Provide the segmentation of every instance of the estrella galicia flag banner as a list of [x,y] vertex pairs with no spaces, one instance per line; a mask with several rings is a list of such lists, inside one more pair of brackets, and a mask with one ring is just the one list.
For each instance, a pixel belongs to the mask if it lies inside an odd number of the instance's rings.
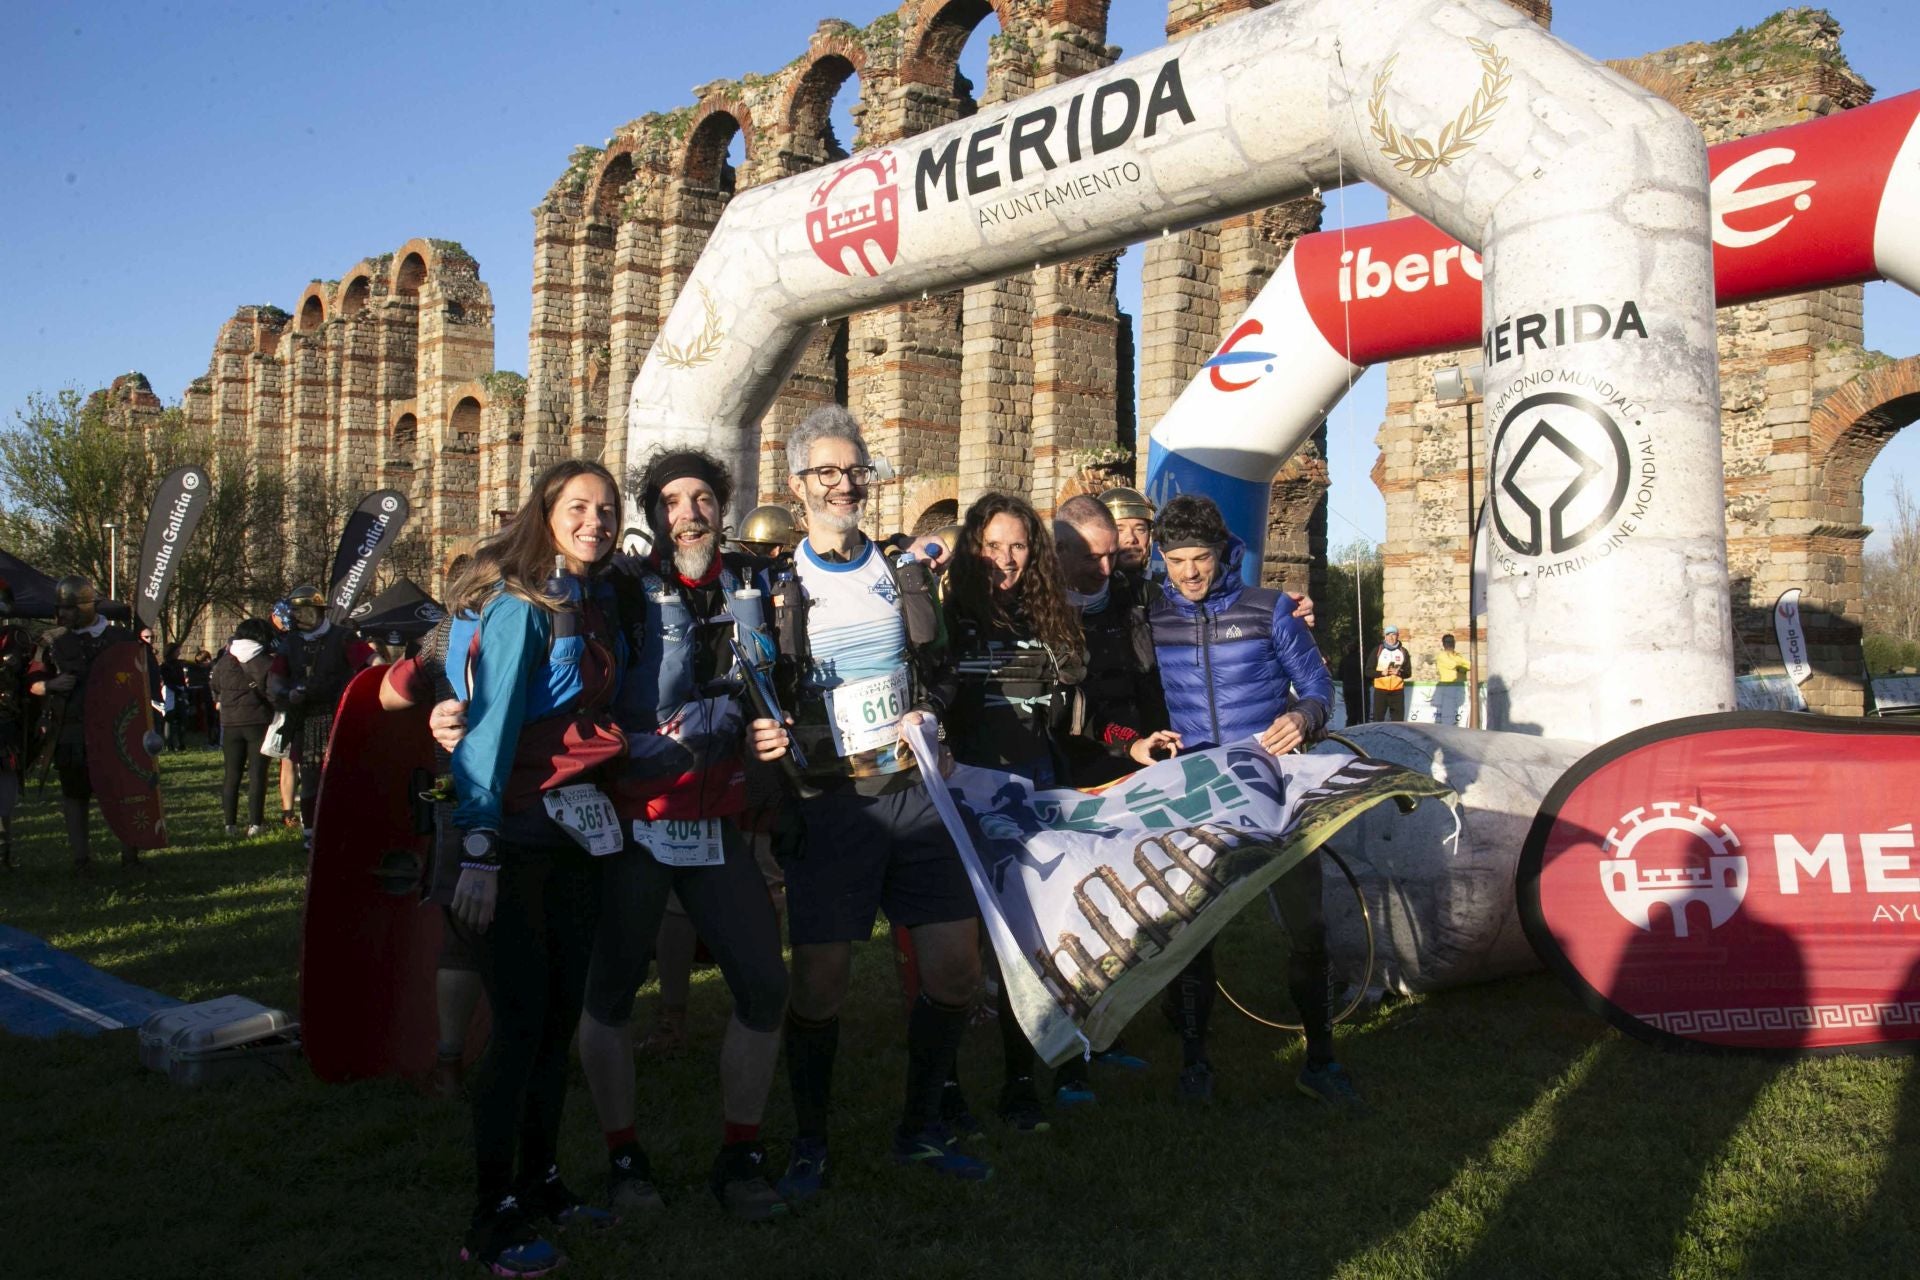
[[908,729],[927,789],[962,855],[1019,1022],[1042,1059],[1054,1065],[1089,1047],[1100,1050],[1248,903],[1360,813],[1396,798],[1456,800],[1446,785],[1399,766],[1337,752],[1274,757],[1251,740],[1159,762],[1096,793],[1035,789],[1025,777],[962,765],[941,783],[931,720]]
[[209,503],[212,489],[206,471],[194,466],[183,466],[168,473],[159,483],[146,523],[134,601],[135,612],[143,623],[157,628],[171,582],[185,553],[186,547]]
[[400,532],[411,513],[406,496],[395,489],[381,489],[367,495],[348,519],[342,534],[333,564],[328,591],[328,618],[336,624],[345,622],[361,592],[370,586],[379,562]]
[[1806,1052],[1849,1050],[1920,1042],[1920,870],[1914,823],[1920,816],[1920,729],[1882,721],[1737,711],[1675,720],[1623,736],[1580,759],[1548,794],[1530,831],[1517,870],[1518,907],[1532,946],[1590,1008],[1630,1035],[1664,1046]]

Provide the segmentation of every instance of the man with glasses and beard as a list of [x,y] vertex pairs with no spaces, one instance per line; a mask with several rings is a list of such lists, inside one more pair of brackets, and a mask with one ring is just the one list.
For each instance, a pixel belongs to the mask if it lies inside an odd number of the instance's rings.
[[790,492],[804,505],[808,531],[775,591],[785,701],[813,795],[797,803],[805,835],[786,867],[793,982],[784,1040],[798,1132],[781,1190],[792,1202],[812,1198],[828,1185],[828,1117],[841,1007],[849,988],[852,943],[870,938],[878,910],[910,932],[919,960],[921,987],[908,1016],[906,1099],[892,1148],[896,1161],[960,1180],[984,1180],[991,1166],[960,1152],[941,1120],[941,1099],[980,979],[978,911],[963,864],[921,782],[914,756],[901,736],[906,725],[943,712],[954,696],[955,680],[925,565],[906,553],[895,564],[859,527],[875,469],[858,425],[844,409],[825,406],[799,424],[787,441]]

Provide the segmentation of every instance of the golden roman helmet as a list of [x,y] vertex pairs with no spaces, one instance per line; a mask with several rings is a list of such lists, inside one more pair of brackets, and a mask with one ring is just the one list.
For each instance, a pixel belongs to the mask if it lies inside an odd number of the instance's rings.
[[760,505],[748,513],[736,537],[737,542],[788,547],[797,542],[799,537],[792,511],[783,504]]
[[1150,522],[1155,519],[1156,510],[1153,504],[1135,489],[1116,486],[1101,493],[1098,498],[1115,520],[1128,519],[1142,519]]

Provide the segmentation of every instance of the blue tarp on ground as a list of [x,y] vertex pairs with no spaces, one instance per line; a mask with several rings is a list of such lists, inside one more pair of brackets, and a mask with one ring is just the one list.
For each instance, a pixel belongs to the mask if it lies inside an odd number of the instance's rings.
[[154,1011],[181,1004],[179,1000],[121,981],[23,931],[0,924],[0,1026],[15,1034],[45,1038],[68,1031],[91,1035],[101,1031],[140,1026]]

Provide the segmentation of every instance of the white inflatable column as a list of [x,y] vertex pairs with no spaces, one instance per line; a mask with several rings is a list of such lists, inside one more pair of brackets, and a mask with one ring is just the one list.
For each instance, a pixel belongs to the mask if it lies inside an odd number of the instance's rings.
[[1734,708],[1718,378],[1705,149],[1698,132],[1609,131],[1548,160],[1499,202],[1488,228],[1484,305],[1486,483],[1492,519],[1488,600],[1488,727],[1599,742],[1661,720]]

